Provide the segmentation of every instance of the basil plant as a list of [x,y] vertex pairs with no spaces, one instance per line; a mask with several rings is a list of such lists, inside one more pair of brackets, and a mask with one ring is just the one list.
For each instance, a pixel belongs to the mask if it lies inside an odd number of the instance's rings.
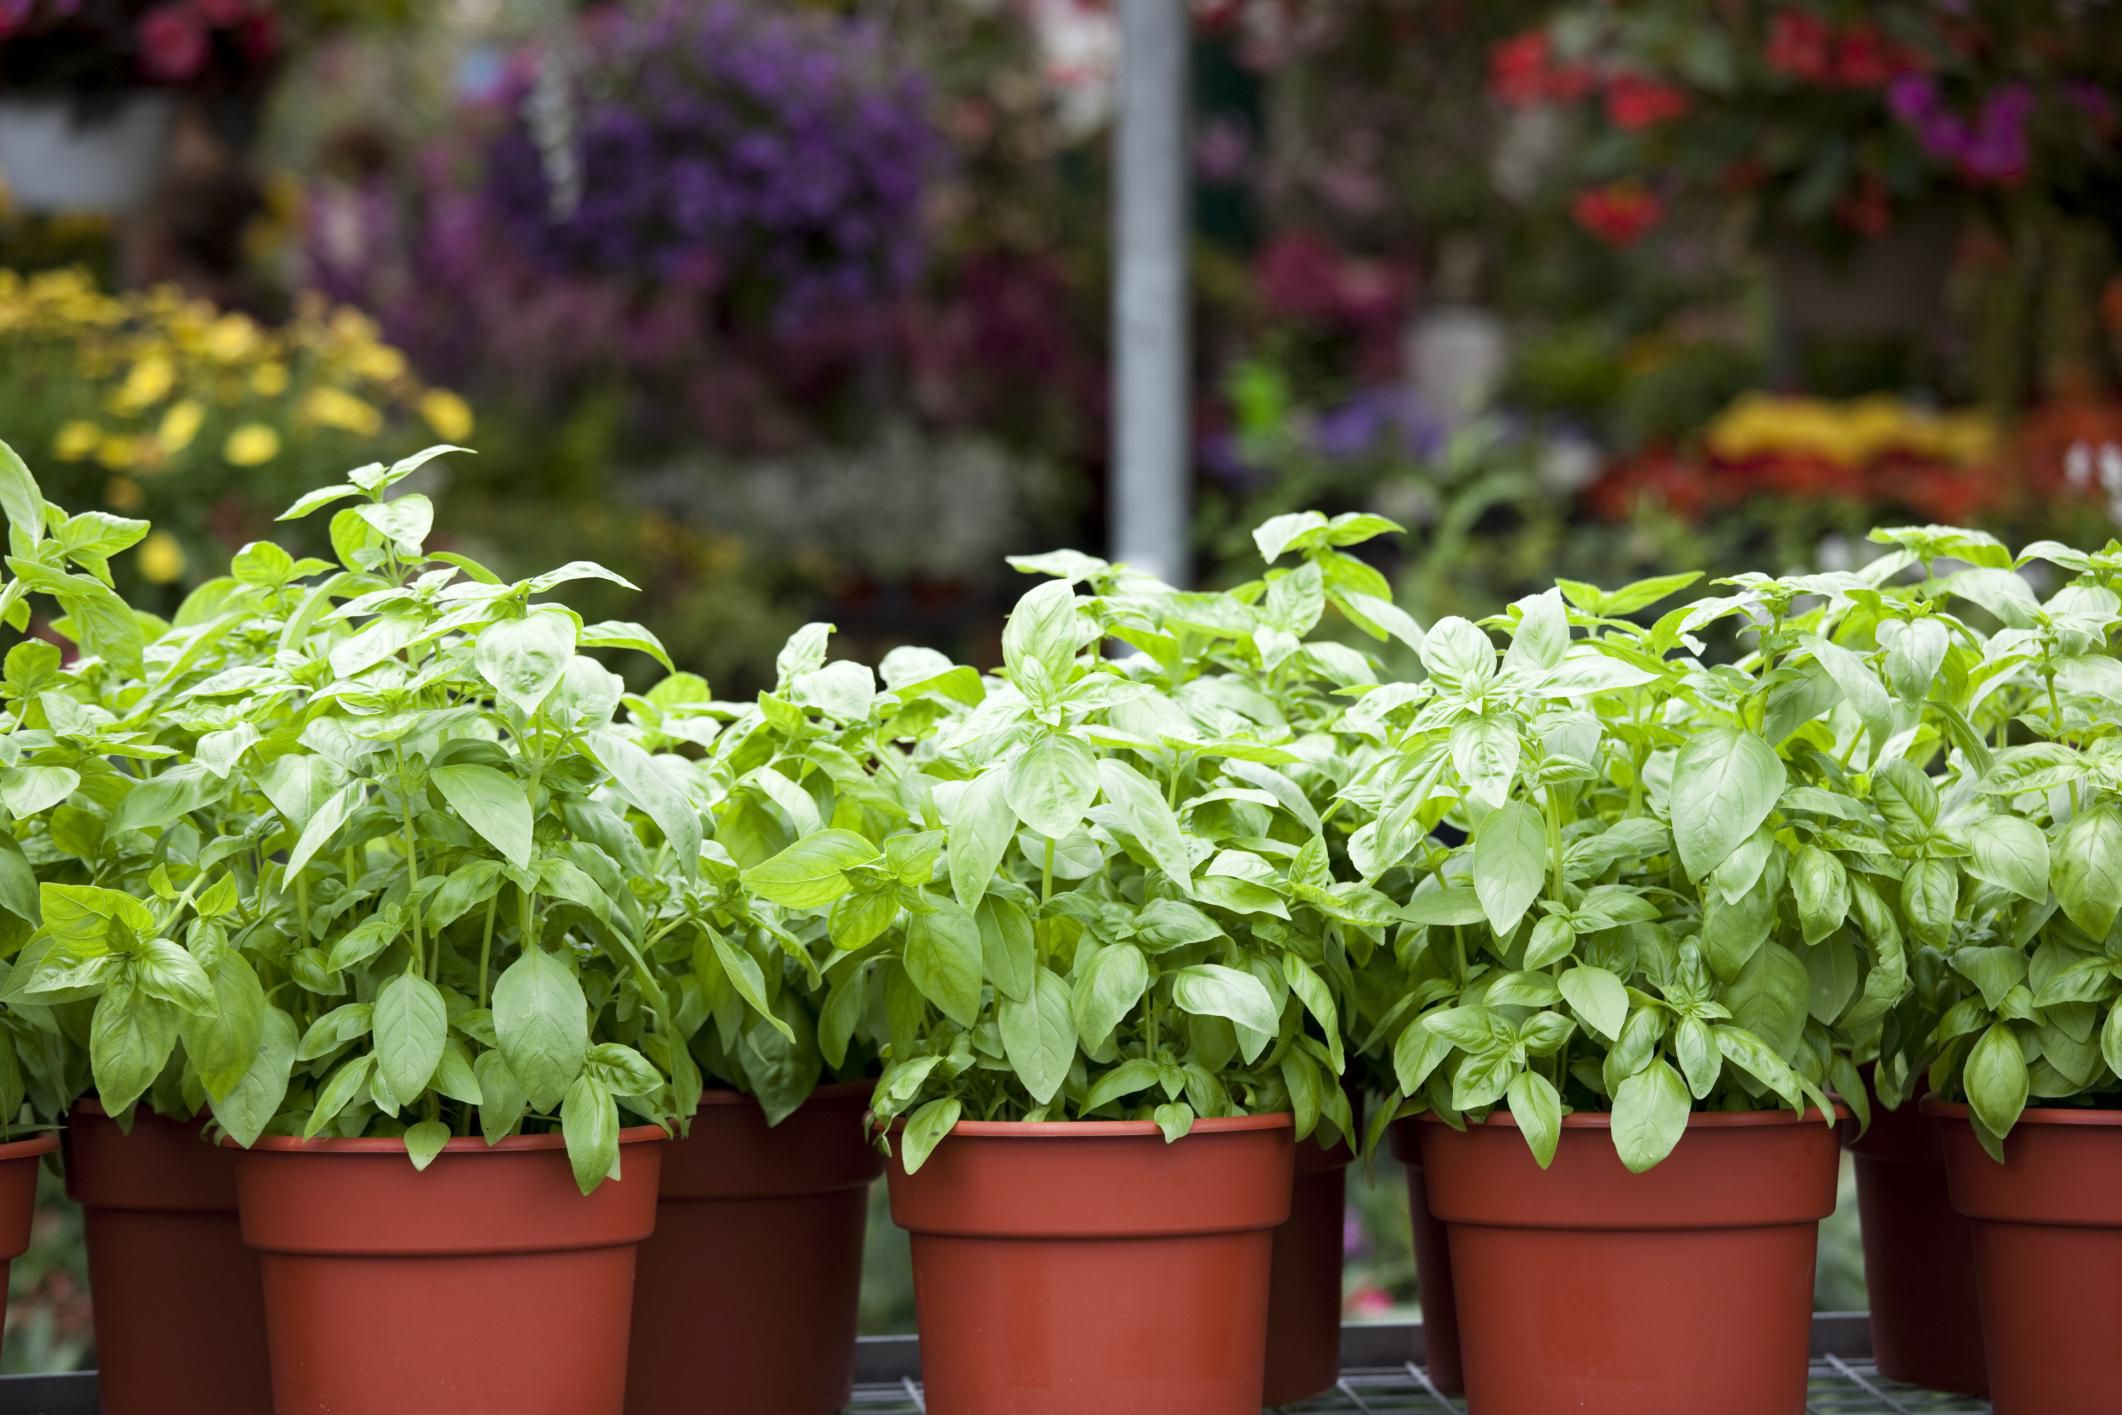
[[[1506,1109],[1541,1165],[1551,1162],[1567,1111],[1610,1112],[1612,1141],[1627,1167],[1641,1172],[1668,1156],[1696,1110],[1831,1109],[1827,1089],[1865,1106],[1855,1056],[1870,1047],[1910,986],[1910,930],[1928,940],[1953,911],[1942,885],[1955,849],[1940,826],[1923,771],[1947,730],[1928,699],[1951,676],[1938,650],[1952,634],[1923,600],[1890,597],[1883,587],[1911,563],[1899,550],[1858,572],[1726,580],[1731,592],[1672,607],[1647,625],[1637,617],[1697,579],[1679,574],[1608,590],[1568,581],[1481,623],[1440,620],[1422,640],[1423,679],[1368,690],[1342,720],[1358,770],[1343,796],[1365,817],[1349,848],[1363,879],[1402,907],[1391,950],[1363,987],[1359,1034],[1403,1099],[1399,1114],[1430,1113],[1455,1126]],[[1735,628],[1752,642],[1735,662],[1712,662],[1702,634]]]
[[[2122,544],[2089,554],[2047,541],[2016,555],[1981,533],[1928,528],[1891,534],[1931,572],[1916,592],[1948,630],[1930,705],[1950,729],[1933,772],[1921,779],[1906,776],[1889,802],[1889,826],[1898,841],[1924,835],[1925,876],[1911,874],[1902,894],[1910,928],[1943,957],[1924,1033],[1905,1029],[1882,1054],[1879,1072],[1900,1077],[1921,1066],[1932,1089],[1967,1102],[1976,1135],[1995,1158],[2027,1105],[2113,1106],[2122,1098],[2122,837],[2122,672],[2111,645],[2122,615]],[[1985,634],[1954,614],[1970,606],[1996,628]],[[2036,595],[2027,574],[2060,584],[2044,599]],[[1938,575],[1939,562],[1964,567]]]
[[[903,1118],[902,1163],[915,1171],[959,1119],[1149,1119],[1176,1141],[1200,1118],[1292,1110],[1299,1137],[1353,1138],[1341,1015],[1356,969],[1371,958],[1393,906],[1339,869],[1344,848],[1325,820],[1348,769],[1333,727],[1347,689],[1377,682],[1369,655],[1316,633],[1327,612],[1377,639],[1419,639],[1376,571],[1343,549],[1393,527],[1379,518],[1300,515],[1275,520],[1259,533],[1264,553],[1296,562],[1224,593],[1191,593],[1072,551],[1012,562],[1047,579],[1018,600],[1003,632],[1001,672],[982,677],[930,655],[894,655],[885,672],[901,693],[936,683],[943,715],[914,735],[901,788],[915,832],[873,848],[843,843],[895,878],[902,926],[836,964],[880,971],[888,1045],[872,1111],[881,1129]],[[1133,650],[1117,660],[1097,651],[1108,640]]]
[[900,871],[885,867],[875,840],[914,859],[922,850],[906,833],[907,812],[892,777],[906,754],[894,742],[933,718],[932,694],[974,679],[970,673],[913,691],[880,693],[870,667],[846,660],[826,662],[831,626],[810,623],[794,635],[778,657],[776,686],[750,705],[716,701],[697,675],[677,673],[626,705],[639,743],[682,784],[705,826],[700,878],[689,886],[685,926],[665,936],[650,952],[672,1003],[674,1021],[706,1083],[756,1096],[769,1124],[778,1124],[802,1105],[820,1081],[874,1077],[880,1040],[868,946],[894,925],[900,906]]
[[586,561],[510,584],[458,553],[427,551],[434,509],[423,494],[390,494],[439,447],[302,497],[283,520],[339,504],[329,527],[337,563],[295,559],[273,544],[248,545],[142,650],[139,676],[116,691],[124,717],[155,749],[103,774],[72,836],[95,848],[86,883],[41,883],[42,925],[23,949],[7,985],[11,1001],[89,1005],[89,1065],[104,1106],[119,1115],[141,1098],[180,1115],[202,1104],[240,1144],[264,1134],[401,1137],[415,1166],[427,1165],[450,1137],[559,1130],[584,1191],[618,1172],[620,1110],[662,1124],[688,1114],[700,1083],[652,949],[697,922],[701,823],[682,783],[615,720],[622,681],[583,649],[663,650],[639,625],[585,622],[547,594],[574,579],[620,577]]

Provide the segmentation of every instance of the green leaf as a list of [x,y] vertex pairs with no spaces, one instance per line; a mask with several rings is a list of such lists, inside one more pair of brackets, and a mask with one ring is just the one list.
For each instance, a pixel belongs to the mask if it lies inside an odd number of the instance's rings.
[[178,1039],[177,1010],[169,1003],[144,992],[128,973],[120,972],[97,1001],[89,1027],[90,1065],[100,1101],[111,1115],[121,1114],[147,1090],[166,1064]]
[[1488,814],[1475,828],[1473,838],[1473,883],[1485,916],[1499,939],[1509,936],[1542,890],[1547,860],[1547,845],[1544,820],[1538,810],[1521,801],[1513,801]]
[[575,1181],[582,1194],[591,1194],[606,1178],[617,1178],[620,1163],[619,1144],[620,1119],[613,1094],[593,1076],[586,1073],[579,1076],[568,1086],[562,1106],[562,1133]]
[[1781,759],[1759,738],[1718,726],[1695,733],[1679,753],[1675,763],[1671,794],[1671,815],[1677,852],[1690,879],[1699,880],[1708,875],[1764,822],[1782,791],[1787,777]]
[[982,944],[979,928],[972,915],[954,902],[939,901],[933,911],[911,913],[906,932],[904,967],[918,990],[960,1026],[971,1027],[979,1017],[982,995]]
[[489,766],[466,763],[434,767],[430,778],[459,817],[520,870],[529,867],[532,849],[533,815],[525,784],[514,777]]
[[216,1009],[215,990],[205,970],[189,952],[168,939],[153,939],[134,957],[131,971],[133,979],[143,993],[169,1003],[187,1014],[212,1015]]
[[1071,581],[1050,579],[1021,596],[1005,623],[1002,642],[1005,665],[1020,688],[1027,686],[1028,675],[1043,676],[1044,682],[1057,687],[1067,679],[1080,644],[1078,603]]
[[19,532],[33,548],[45,537],[44,499],[41,491],[23,459],[4,441],[0,441],[0,509],[12,529]]
[[[2072,922],[2096,940],[2105,938],[2122,906],[2122,813],[2103,805],[2078,816],[2064,829],[2051,850],[2051,877],[2058,903]],[[1992,1126],[1993,1133],[2005,1133]]]
[[591,752],[611,776],[613,787],[622,799],[652,820],[669,844],[680,872],[690,876],[697,871],[703,835],[699,811],[650,755],[612,729],[588,732],[584,739]]
[[351,782],[328,797],[304,825],[287,861],[285,876],[290,879],[300,874],[320,850],[327,848],[338,832],[365,801],[365,786],[358,781]]
[[1970,1050],[1963,1071],[1963,1085],[1976,1120],[1998,1138],[2008,1136],[2026,1105],[2029,1097],[2029,1074],[2021,1043],[2009,1023],[2000,1021],[1992,1024]]
[[1136,769],[1121,760],[1110,757],[1099,759],[1097,766],[1100,787],[1122,823],[1156,865],[1171,881],[1184,887],[1191,884],[1193,861],[1184,845],[1178,822],[1164,794]]
[[531,946],[498,977],[493,994],[494,1023],[500,1051],[530,1105],[545,1111],[560,1103],[579,1071],[589,1042],[586,999],[577,978],[564,962],[539,946]]
[[2049,844],[2041,829],[2028,820],[2012,815],[1993,815],[1968,826],[1963,837],[1973,853],[1965,868],[1975,877],[2037,902],[2047,899],[2051,872]]
[[1143,953],[1129,942],[1101,949],[1080,972],[1072,995],[1071,1008],[1077,1031],[1085,1047],[1095,1050],[1102,1048],[1117,1026],[1140,1001],[1150,978]]
[[210,972],[213,1001],[208,1011],[180,1015],[179,1030],[185,1052],[211,1101],[226,1099],[243,1082],[257,1055],[270,1011],[266,994],[250,962],[236,948],[222,949]]
[[983,899],[975,914],[981,936],[983,967],[999,994],[1016,1001],[1027,1001],[1032,995],[1036,950],[1033,925],[1025,909],[1012,901],[992,894]]
[[1690,1092],[1678,1072],[1661,1058],[1621,1082],[1615,1093],[1611,1124],[1616,1149],[1626,1168],[1635,1174],[1646,1171],[1664,1160],[1685,1133],[1691,1108]]
[[1510,1113],[1524,1136],[1540,1169],[1549,1168],[1558,1146],[1561,1128],[1561,1105],[1559,1093],[1546,1077],[1535,1071],[1521,1071],[1510,1080],[1506,1094]]
[[19,820],[37,815],[66,799],[80,784],[80,774],[68,767],[32,765],[0,770],[0,802],[4,802],[9,812]]
[[408,972],[389,980],[378,992],[374,1006],[373,1031],[378,1068],[391,1093],[407,1104],[415,1100],[426,1090],[440,1061],[448,1029],[446,1004],[440,992],[422,976]]
[[127,893],[93,886],[45,883],[39,886],[40,907],[45,927],[56,947],[71,959],[86,959],[115,951],[135,952],[139,936],[153,932],[156,920],[148,907]]
[[1099,790],[1098,763],[1090,748],[1076,738],[1055,731],[1033,741],[1018,756],[1008,772],[1007,801],[1017,818],[1041,835],[1051,839],[1062,839],[1076,832]]
[[1327,1041],[1332,1069],[1337,1076],[1346,1069],[1338,1007],[1326,982],[1301,958],[1292,953],[1283,956],[1283,970],[1290,987],[1318,1023]]
[[1069,988],[1059,977],[1044,967],[1036,969],[1032,996],[1026,1001],[1002,1000],[997,1008],[1000,1033],[1006,1057],[1036,1105],[1047,1105],[1065,1082],[1076,1053],[1076,1030],[1072,1020]]
[[1801,846],[1792,860],[1789,875],[1803,938],[1808,945],[1816,945],[1840,927],[1850,908],[1850,893],[1846,869],[1836,856],[1812,844]]
[[956,1098],[943,1098],[928,1102],[915,1111],[909,1119],[901,1139],[901,1160],[906,1173],[914,1174],[923,1166],[936,1147],[955,1125],[961,1113],[961,1104]]
[[1018,820],[1008,798],[1010,770],[996,765],[966,784],[951,808],[948,823],[948,866],[953,891],[960,904],[970,909],[980,906],[988,886],[992,883],[1014,836]]
[[790,1040],[794,1040],[791,1029],[774,1011],[768,997],[765,976],[756,959],[746,949],[734,944],[717,931],[709,930],[707,934],[713,951],[725,975],[740,996],[754,1012]]
[[267,1007],[259,1027],[256,1047],[242,1076],[226,1093],[217,1097],[209,1090],[209,1104],[216,1120],[240,1146],[250,1147],[278,1113],[287,1092],[298,1034],[294,1020],[277,1007]]
[[1272,1036],[1281,1028],[1277,1011],[1265,987],[1252,975],[1223,965],[1201,964],[1183,968],[1173,976],[1173,1000],[1182,1010],[1196,1015],[1222,1017],[1255,1032]]
[[521,619],[501,621],[484,629],[476,642],[475,663],[478,671],[500,699],[527,717],[535,712],[563,678],[576,646],[576,621],[558,609],[535,610]]
[[1580,965],[1567,970],[1557,979],[1558,987],[1578,1018],[1590,1030],[1611,1040],[1617,1040],[1628,1017],[1629,1004],[1626,989],[1618,977],[1608,969],[1586,965]]
[[490,1146],[513,1133],[520,1124],[528,1104],[528,1097],[521,1082],[497,1049],[479,1052],[473,1063],[474,1074],[480,1092],[479,1115],[482,1135]]
[[403,1136],[408,1155],[416,1171],[424,1171],[443,1150],[452,1136],[449,1127],[439,1120],[430,1120],[417,1123],[409,1127]]
[[351,1059],[339,1067],[321,1090],[316,1103],[304,1127],[303,1139],[314,1138],[330,1125],[370,1080],[375,1060],[373,1054],[365,1054]]
[[880,851],[868,840],[852,831],[834,828],[803,837],[768,860],[743,872],[744,886],[764,898],[787,907],[809,909],[830,903],[852,888],[844,872],[883,858]]

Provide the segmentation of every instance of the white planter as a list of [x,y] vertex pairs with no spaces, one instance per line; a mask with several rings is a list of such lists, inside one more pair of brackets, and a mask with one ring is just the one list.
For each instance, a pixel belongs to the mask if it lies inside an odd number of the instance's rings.
[[162,94],[141,92],[77,118],[77,106],[64,97],[0,97],[0,169],[12,206],[36,212],[113,213],[134,210],[150,196],[162,166],[173,113],[172,99]]

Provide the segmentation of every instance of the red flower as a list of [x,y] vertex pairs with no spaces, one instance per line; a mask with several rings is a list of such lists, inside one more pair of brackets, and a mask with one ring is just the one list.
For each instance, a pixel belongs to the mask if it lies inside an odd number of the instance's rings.
[[197,76],[205,68],[210,48],[207,34],[189,11],[173,3],[151,11],[141,20],[138,31],[142,68],[151,79],[162,82],[182,82]]
[[192,9],[204,24],[212,28],[224,28],[236,25],[250,16],[253,10],[252,0],[192,0]]
[[1828,24],[1817,16],[1804,10],[1786,9],[1777,14],[1772,22],[1766,59],[1771,68],[1805,81],[1820,82],[1830,77],[1832,60],[1831,45],[1832,33]]
[[1581,191],[1573,201],[1572,214],[1581,226],[1609,244],[1618,247],[1631,246],[1662,220],[1663,206],[1657,195],[1636,183],[1622,182]]
[[1836,40],[1834,52],[1834,80],[1842,85],[1854,88],[1880,88],[1903,72],[1921,67],[1915,55],[1888,40],[1874,24],[1860,23],[1844,29]]
[[1641,75],[1623,74],[1612,81],[1606,90],[1605,101],[1608,118],[1616,126],[1625,130],[1638,130],[1655,126],[1679,117],[1689,110],[1690,100],[1686,90]]
[[1510,107],[1530,107],[1546,102],[1571,102],[1592,90],[1594,79],[1589,69],[1580,64],[1553,66],[1548,38],[1544,30],[1529,30],[1495,46],[1490,55],[1490,91],[1497,100]]
[[1535,29],[1520,34],[1495,46],[1490,55],[1490,90],[1495,97],[1509,107],[1531,107],[1543,102],[1547,98],[1548,39],[1544,31]]

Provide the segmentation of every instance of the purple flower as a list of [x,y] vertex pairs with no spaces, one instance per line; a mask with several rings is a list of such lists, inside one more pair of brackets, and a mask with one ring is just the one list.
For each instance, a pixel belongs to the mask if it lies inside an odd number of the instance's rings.
[[1888,83],[1887,100],[1889,109],[1896,118],[1906,125],[1916,126],[1936,112],[1939,98],[1937,84],[1930,75],[1910,70],[1896,76]]

